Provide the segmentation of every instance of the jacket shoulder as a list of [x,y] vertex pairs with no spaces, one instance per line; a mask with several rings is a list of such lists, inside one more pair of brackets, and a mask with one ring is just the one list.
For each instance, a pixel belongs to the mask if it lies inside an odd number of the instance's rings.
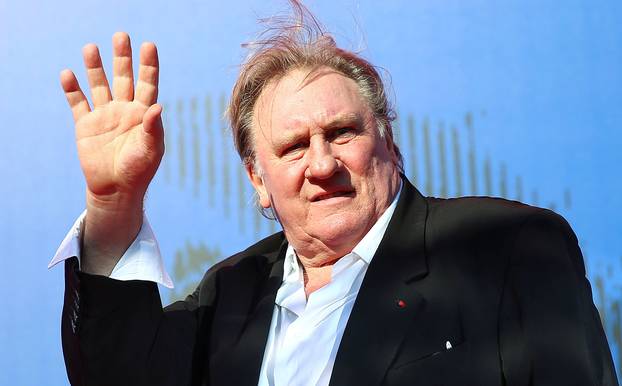
[[552,226],[559,227],[569,230],[569,225],[563,217],[551,210],[529,205],[520,202],[500,198],[486,197],[462,197],[449,199],[427,198],[428,206],[428,225],[432,231],[440,231],[471,235],[475,232],[487,232],[498,233],[504,231],[517,231],[527,223],[547,223]]

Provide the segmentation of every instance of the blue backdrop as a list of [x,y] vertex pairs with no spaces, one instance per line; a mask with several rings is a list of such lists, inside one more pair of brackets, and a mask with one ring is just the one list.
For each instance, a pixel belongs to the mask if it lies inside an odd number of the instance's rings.
[[[425,193],[438,196],[477,195],[501,196],[555,209],[567,218],[579,236],[595,295],[620,372],[622,341],[622,231],[621,125],[622,121],[622,5],[619,1],[481,0],[420,0],[315,2],[308,4],[344,47],[355,50],[386,70],[399,114],[397,137],[405,156],[407,175]],[[71,115],[59,87],[58,74],[65,67],[73,68],[86,86],[80,50],[86,42],[97,42],[110,70],[110,37],[117,29],[129,32],[136,46],[145,39],[157,42],[161,59],[161,101],[165,106],[167,154],[148,194],[147,210],[176,286],[174,290],[161,289],[164,303],[182,296],[194,285],[203,269],[276,229],[276,225],[258,216],[252,205],[251,188],[245,180],[222,118],[222,109],[245,52],[239,45],[259,32],[256,19],[285,9],[285,2],[247,1],[55,1],[32,0],[23,2],[0,0],[0,115],[2,119],[0,150],[0,231],[2,276],[0,280],[0,385],[66,385],[59,330],[63,288],[62,269],[45,269],[64,234],[84,207],[84,184],[76,156]]]

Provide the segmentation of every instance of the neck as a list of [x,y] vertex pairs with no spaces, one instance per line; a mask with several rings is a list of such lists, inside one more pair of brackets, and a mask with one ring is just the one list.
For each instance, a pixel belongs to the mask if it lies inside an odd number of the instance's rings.
[[332,275],[333,262],[329,265],[324,266],[320,267],[310,267],[308,268],[303,266],[303,273],[305,293],[308,298],[311,293],[321,288],[326,285],[331,281]]
[[333,265],[343,256],[349,252],[342,253],[337,251],[325,250],[317,254],[309,256],[301,253],[297,253],[298,258],[303,270],[304,284],[307,297],[311,293],[327,284],[331,281]]

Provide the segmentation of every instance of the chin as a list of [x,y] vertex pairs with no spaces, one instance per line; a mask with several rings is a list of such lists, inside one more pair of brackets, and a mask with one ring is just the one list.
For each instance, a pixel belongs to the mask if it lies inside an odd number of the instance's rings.
[[314,223],[316,227],[315,237],[320,240],[326,245],[338,247],[342,245],[351,249],[360,241],[368,230],[368,226],[366,218],[358,215],[354,216],[336,215],[329,215]]

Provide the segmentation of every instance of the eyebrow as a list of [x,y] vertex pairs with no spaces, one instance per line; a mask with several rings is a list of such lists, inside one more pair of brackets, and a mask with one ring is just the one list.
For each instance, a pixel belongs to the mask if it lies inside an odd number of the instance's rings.
[[[363,118],[359,113],[354,112],[350,113],[338,114],[331,117],[323,122],[319,122],[320,127],[327,130],[354,125],[362,126]],[[296,142],[302,138],[306,137],[306,130],[293,127],[290,127],[278,141],[274,143],[279,146],[283,146],[293,142]]]
[[363,120],[359,113],[348,113],[346,114],[340,114],[332,118],[326,122],[321,125],[324,128],[330,128],[341,127],[353,124],[353,123],[358,124],[362,124]]

